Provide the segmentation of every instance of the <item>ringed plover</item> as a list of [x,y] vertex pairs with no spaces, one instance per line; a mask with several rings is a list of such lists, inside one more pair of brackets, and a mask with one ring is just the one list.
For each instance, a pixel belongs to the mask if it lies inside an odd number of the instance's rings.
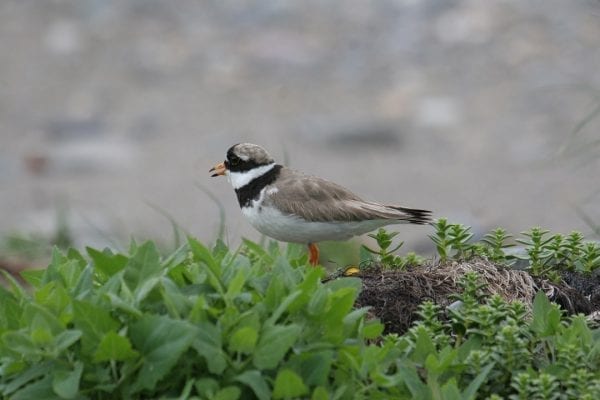
[[228,148],[225,161],[211,168],[212,177],[226,175],[235,191],[242,213],[254,228],[263,234],[280,241],[307,244],[309,248],[309,263],[314,266],[319,262],[319,252],[316,242],[328,240],[345,240],[391,224],[428,224],[431,220],[431,211],[407,208],[395,205],[386,205],[362,199],[344,187],[316,176],[310,176],[276,163],[264,148],[251,143],[241,143]]

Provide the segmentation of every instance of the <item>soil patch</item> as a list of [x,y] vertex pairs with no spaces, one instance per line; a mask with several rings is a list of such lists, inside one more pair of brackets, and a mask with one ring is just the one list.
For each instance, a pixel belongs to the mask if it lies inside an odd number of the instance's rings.
[[565,282],[556,284],[544,279],[535,278],[523,271],[503,267],[481,259],[424,266],[404,271],[396,270],[385,270],[378,266],[373,266],[358,273],[364,285],[355,305],[360,307],[367,306],[371,307],[371,314],[381,319],[385,326],[385,333],[405,333],[418,317],[416,312],[423,301],[430,300],[443,307],[450,305],[454,300],[451,295],[462,291],[458,283],[463,275],[468,272],[477,272],[481,280],[487,284],[485,290],[489,295],[498,294],[508,301],[519,300],[531,308],[534,295],[542,289],[550,299],[558,304],[569,314],[582,313],[588,315],[600,309],[600,305],[591,300],[594,292],[598,301],[600,297],[598,282],[594,283],[590,275],[579,278],[570,277],[571,282],[581,282],[580,286],[574,287]]

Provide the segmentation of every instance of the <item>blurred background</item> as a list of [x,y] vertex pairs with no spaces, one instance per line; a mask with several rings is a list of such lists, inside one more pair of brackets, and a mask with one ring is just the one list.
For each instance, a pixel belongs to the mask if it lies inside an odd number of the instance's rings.
[[[233,191],[225,179],[209,179],[208,169],[222,160],[229,145],[251,141],[266,147],[279,162],[338,182],[368,199],[433,210],[437,216],[472,226],[478,236],[500,225],[514,234],[537,225],[563,234],[578,229],[593,239],[600,223],[600,140],[600,2],[596,0],[419,0],[346,1],[54,0],[2,0],[0,7],[0,223],[1,260],[41,240],[78,246],[125,247],[130,238],[151,238],[168,244],[174,240],[173,224],[204,241],[213,242],[223,227],[226,242],[236,246],[242,236],[258,241],[260,237],[242,217]],[[429,252],[431,227],[400,227],[406,250]]]

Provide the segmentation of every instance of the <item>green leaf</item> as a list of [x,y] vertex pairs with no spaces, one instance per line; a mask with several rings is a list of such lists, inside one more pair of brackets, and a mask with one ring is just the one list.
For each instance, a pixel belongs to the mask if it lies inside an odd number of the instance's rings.
[[24,280],[35,288],[39,288],[42,284],[42,280],[45,270],[43,269],[26,269],[19,273]]
[[476,398],[477,392],[479,388],[483,383],[492,369],[496,364],[492,363],[487,366],[483,368],[479,374],[473,379],[463,393],[462,398],[468,400]]
[[288,308],[301,294],[301,290],[297,290],[287,296],[280,303],[276,310],[270,316],[265,323],[271,325],[275,324],[280,317]]
[[30,400],[34,399],[55,400],[60,400],[60,397],[55,394],[52,387],[52,377],[49,375],[47,375],[42,379],[34,382],[22,388],[13,394],[10,398],[10,400]]
[[82,331],[78,330],[66,330],[57,335],[54,339],[54,343],[55,349],[59,352],[61,352],[69,347],[80,339],[82,335]]
[[135,391],[146,389],[152,390],[158,381],[166,375],[176,363],[182,353],[186,351],[198,333],[197,328],[187,322],[166,317],[152,315],[154,316],[144,316],[137,322],[131,326],[130,336],[134,346],[142,355],[144,362],[139,372],[134,387]]
[[306,384],[311,386],[326,385],[328,380],[334,358],[334,352],[331,350],[321,350],[313,352],[304,352],[294,356],[290,359],[289,366],[291,367],[300,374]]
[[461,394],[457,386],[456,380],[455,378],[451,378],[443,385],[441,387],[442,398],[445,400],[462,400],[464,399]]
[[373,339],[377,338],[383,333],[384,329],[385,328],[383,324],[378,322],[377,320],[369,320],[365,325],[362,333],[364,338],[367,339]]
[[398,373],[403,380],[406,386],[410,392],[413,399],[422,399],[424,400],[432,398],[431,390],[421,379],[418,374],[414,365],[404,362],[400,362],[398,366]]
[[199,354],[205,358],[209,371],[214,374],[221,374],[225,369],[227,365],[225,357],[222,348],[221,330],[216,326],[207,322],[202,322],[198,324],[198,331],[194,340],[192,346]]
[[100,307],[84,301],[73,301],[74,315],[74,326],[82,332],[82,345],[85,352],[92,352],[106,333],[112,330],[117,330],[119,326],[118,322],[112,318],[108,311]]
[[231,299],[235,298],[236,296],[240,294],[241,290],[243,287],[246,280],[246,270],[243,268],[239,268],[236,273],[233,279],[230,280],[227,285],[227,291],[225,295],[226,298]]
[[51,392],[50,382],[48,373],[52,370],[53,364],[49,363],[43,363],[41,364],[35,364],[25,371],[21,373],[13,379],[10,383],[6,384],[3,388],[2,394],[9,396],[14,392],[25,385],[29,382],[36,380],[42,376],[47,375],[48,381],[48,387]]
[[18,332],[10,331],[12,332],[7,332],[2,335],[2,341],[5,346],[9,349],[23,354],[24,355],[38,354],[38,348],[33,342],[29,334],[22,332]]
[[53,372],[52,387],[54,392],[64,399],[72,399],[78,394],[80,381],[83,368],[83,363],[77,362],[73,370],[57,370]]
[[309,393],[308,387],[304,383],[301,377],[293,371],[289,369],[283,369],[278,372],[275,381],[273,395],[273,399],[280,399],[298,397],[303,396]]
[[110,331],[104,335],[94,355],[93,360],[95,362],[100,362],[113,360],[118,361],[122,361],[138,357],[139,353],[137,351],[133,350],[130,342],[128,338],[120,335],[114,331]]
[[18,281],[7,271],[3,269],[0,269],[0,274],[4,279],[4,280],[10,284],[11,290],[17,299],[26,299],[30,297]]
[[267,264],[272,264],[274,260],[273,258],[262,246],[244,238],[243,243],[246,248],[260,258],[264,262]]
[[269,400],[271,397],[271,392],[267,383],[259,370],[248,370],[234,378],[235,381],[242,383],[250,387],[256,396],[260,400]]
[[222,284],[221,279],[221,270],[219,265],[210,252],[206,247],[201,244],[196,240],[192,238],[188,238],[188,243],[193,254],[196,259],[204,263],[208,267],[207,271],[209,275],[209,280],[211,284],[219,294],[224,295],[225,291]]
[[216,400],[238,400],[241,394],[241,390],[236,386],[229,386],[219,390],[214,396],[213,399]]
[[435,345],[433,342],[426,329],[419,329],[418,332],[414,350],[411,358],[418,363],[424,364],[428,356],[435,353]]
[[271,369],[276,367],[283,359],[285,355],[292,345],[296,342],[301,330],[300,326],[294,325],[289,325],[285,326],[281,325],[266,325],[263,329],[260,336],[259,342],[255,351],[253,359],[253,364],[260,369]]
[[311,397],[311,400],[329,400],[330,398],[329,392],[322,386],[319,386],[315,388]]
[[129,260],[124,271],[123,279],[130,290],[134,291],[141,286],[147,281],[155,277],[161,273],[162,269],[160,261],[160,255],[153,242],[146,242],[138,247],[134,255]]
[[120,271],[124,269],[129,259],[125,256],[121,254],[113,254],[110,249],[106,249],[102,252],[86,246],[86,250],[89,256],[93,261],[95,269],[107,277],[111,277]]
[[249,326],[245,326],[235,331],[232,335],[229,342],[229,348],[231,352],[237,352],[249,354],[253,352],[257,342],[258,338],[258,334],[257,330]]

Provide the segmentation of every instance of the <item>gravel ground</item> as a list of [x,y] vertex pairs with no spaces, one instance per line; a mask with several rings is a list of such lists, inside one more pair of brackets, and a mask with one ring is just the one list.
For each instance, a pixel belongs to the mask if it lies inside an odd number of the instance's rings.
[[[536,225],[561,232],[593,230],[580,213],[600,223],[599,142],[600,72],[600,2],[595,0],[464,0],[440,1],[390,0],[371,2],[356,0],[323,2],[156,0],[3,0],[0,7],[0,236],[16,232],[50,234],[56,230],[59,210],[64,209],[77,243],[101,246],[133,236],[169,240],[172,234],[166,212],[183,228],[203,240],[214,240],[219,224],[218,208],[202,188],[218,197],[226,212],[227,239],[236,244],[241,235],[256,239],[260,236],[242,219],[232,190],[225,180],[210,179],[207,170],[222,158],[229,145],[243,141],[259,143],[292,166],[333,180],[370,199],[433,210],[436,215],[473,226],[478,235],[500,224],[515,233]],[[403,227],[406,249],[426,250],[428,227]]]

